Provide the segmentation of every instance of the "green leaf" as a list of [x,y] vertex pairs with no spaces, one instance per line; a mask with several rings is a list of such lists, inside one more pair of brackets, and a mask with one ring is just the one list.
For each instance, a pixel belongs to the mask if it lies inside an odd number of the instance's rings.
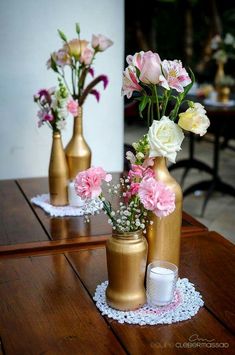
[[58,73],[59,73],[56,62],[55,61],[52,55],[51,56],[51,69]]
[[139,112],[141,117],[143,118],[142,113],[146,106],[149,100],[148,96],[144,95],[146,96],[143,96],[139,104]]
[[80,33],[80,27],[79,23],[76,23],[76,31],[79,37]]
[[58,33],[60,37],[63,41],[67,43],[67,38],[64,33],[60,30],[58,28]]

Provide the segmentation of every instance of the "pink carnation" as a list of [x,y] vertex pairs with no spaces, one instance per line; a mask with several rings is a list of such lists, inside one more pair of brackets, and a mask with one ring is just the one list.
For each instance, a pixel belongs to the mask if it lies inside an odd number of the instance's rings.
[[83,199],[88,199],[92,198],[92,199],[96,198],[100,195],[102,191],[101,186],[103,180],[107,181],[107,182],[111,181],[112,177],[111,175],[106,173],[101,167],[93,167],[79,173],[78,174],[75,179],[75,190],[78,195]]
[[172,213],[175,209],[175,196],[174,192],[172,192],[170,188],[169,188],[164,184],[160,182],[157,182],[158,196],[158,200],[156,206],[156,207],[153,212],[154,212],[155,215],[159,217],[163,217],[167,216]]
[[158,182],[152,177],[148,178],[144,178],[139,186],[139,192],[138,192],[141,202],[146,209],[152,211],[156,216],[160,217],[164,217],[168,215],[174,211],[175,207],[175,194],[161,182]]
[[145,177],[151,178],[149,177],[154,177],[154,172],[150,167],[146,168],[140,165],[132,164],[131,166],[131,170],[129,171],[128,176],[130,179],[134,179],[139,178],[141,179]]
[[78,102],[76,100],[70,99],[67,104],[67,109],[73,116],[77,116],[78,114]]

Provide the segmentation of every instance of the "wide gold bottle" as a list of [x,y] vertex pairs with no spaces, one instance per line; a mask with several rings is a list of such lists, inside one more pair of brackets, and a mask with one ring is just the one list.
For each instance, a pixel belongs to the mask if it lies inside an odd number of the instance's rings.
[[108,275],[109,283],[106,292],[106,299],[109,306],[119,310],[132,310],[141,307],[146,301],[146,293],[144,285],[147,256],[147,250],[148,248],[146,239],[143,236],[142,231],[135,231],[137,232],[116,233],[114,232],[111,238],[107,241],[106,248]]
[[89,168],[91,164],[91,151],[83,136],[83,125],[82,121],[83,115],[82,107],[79,108],[78,116],[74,117],[73,135],[65,150],[66,157],[68,165],[69,173],[69,177],[71,181],[76,177],[77,173]]
[[167,185],[175,194],[175,201],[176,207],[173,213],[168,216],[160,218],[150,212],[150,218],[153,222],[153,224],[148,226],[147,230],[148,252],[148,264],[153,261],[158,260],[165,260],[179,266],[180,250],[181,229],[182,219],[182,190],[180,186],[170,174],[167,167],[165,157],[156,157],[153,168],[156,180],[160,181]]
[[60,132],[53,132],[53,139],[50,159],[49,168],[49,182],[50,204],[57,206],[68,205],[68,193],[67,189],[68,181],[68,169],[65,155],[64,150],[62,145],[61,136]]

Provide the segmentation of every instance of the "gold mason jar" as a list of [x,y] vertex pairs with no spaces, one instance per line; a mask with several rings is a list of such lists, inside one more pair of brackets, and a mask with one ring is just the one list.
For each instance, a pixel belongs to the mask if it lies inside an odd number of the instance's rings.
[[175,193],[175,210],[168,216],[160,218],[151,212],[148,217],[153,221],[153,225],[148,225],[146,238],[148,242],[148,264],[157,260],[167,261],[179,266],[180,252],[181,229],[182,219],[182,199],[183,199],[181,187],[171,175],[168,170],[166,163],[166,159],[163,157],[156,157],[153,168],[156,180],[157,180],[163,183]]
[[106,292],[106,299],[109,306],[116,309],[125,311],[128,310],[133,310],[142,306],[146,301],[146,293],[144,284],[147,258],[147,248],[148,250],[147,242],[142,233],[142,230],[134,232],[116,233],[115,231],[107,242],[106,247],[108,277],[109,283]]
[[79,107],[78,112],[78,116],[74,117],[73,134],[71,139],[65,149],[66,158],[68,163],[69,175],[70,180],[74,180],[74,179],[78,173],[87,169],[91,166],[91,151],[83,136],[83,122],[82,124],[83,114],[82,107]]

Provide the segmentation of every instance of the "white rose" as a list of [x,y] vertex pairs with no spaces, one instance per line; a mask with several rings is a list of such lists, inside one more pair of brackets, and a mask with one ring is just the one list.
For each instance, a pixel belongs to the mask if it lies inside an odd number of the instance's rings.
[[162,156],[168,158],[170,162],[175,163],[176,155],[179,150],[181,150],[181,144],[184,138],[183,132],[181,128],[166,116],[163,116],[160,121],[154,120],[153,123],[149,129],[148,136],[150,148],[150,152],[149,157],[153,157]]
[[179,115],[179,119],[178,124],[182,129],[192,132],[201,136],[202,136],[206,133],[208,128],[210,124],[210,122],[207,116],[206,115],[206,111],[203,106],[199,103],[195,103],[194,102],[193,107],[188,108],[184,113],[180,113]]

